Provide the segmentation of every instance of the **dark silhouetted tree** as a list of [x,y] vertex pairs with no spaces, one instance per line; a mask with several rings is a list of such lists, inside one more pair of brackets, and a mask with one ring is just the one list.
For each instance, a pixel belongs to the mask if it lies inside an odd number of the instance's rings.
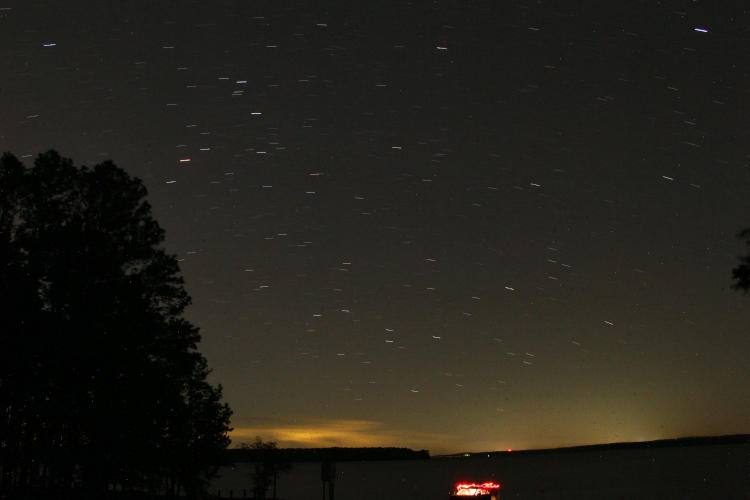
[[90,168],[77,166],[53,151],[39,155],[32,169],[26,169],[11,153],[0,159],[0,299],[3,317],[0,353],[0,492],[28,488],[62,492],[74,487],[97,499],[113,488],[138,488],[196,495],[205,485],[228,442],[230,410],[221,400],[221,386],[213,387],[206,380],[209,371],[202,355],[196,349],[200,336],[197,328],[180,316],[191,300],[184,288],[176,258],[161,249],[165,233],[152,217],[143,183],[108,161]]
[[276,485],[279,472],[286,472],[291,470],[291,464],[284,459],[277,446],[277,443],[273,441],[264,442],[258,435],[252,443],[241,443],[240,449],[247,451],[252,464],[250,472],[251,478],[253,482],[253,493],[255,499],[265,499],[268,488],[273,487],[273,498],[276,499]]

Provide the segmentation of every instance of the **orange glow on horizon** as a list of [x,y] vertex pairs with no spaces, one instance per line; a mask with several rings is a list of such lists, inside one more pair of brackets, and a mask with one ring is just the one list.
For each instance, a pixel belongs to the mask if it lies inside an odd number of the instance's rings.
[[271,423],[264,425],[236,427],[229,435],[234,445],[251,440],[258,436],[265,440],[276,441],[280,447],[295,448],[318,447],[408,447],[414,449],[429,449],[433,447],[442,448],[446,442],[453,442],[453,437],[448,435],[389,430],[380,422],[364,420],[320,420],[309,420],[298,423]]

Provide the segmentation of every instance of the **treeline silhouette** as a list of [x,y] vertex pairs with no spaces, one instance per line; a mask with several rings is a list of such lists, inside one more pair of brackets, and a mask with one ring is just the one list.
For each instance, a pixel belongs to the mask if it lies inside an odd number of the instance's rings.
[[546,449],[536,449],[508,451],[465,452],[441,456],[441,458],[484,457],[494,457],[503,455],[565,453],[588,451],[598,451],[632,449],[681,447],[692,446],[720,446],[734,444],[743,444],[750,443],[750,434],[733,434],[731,435],[686,437],[646,441],[609,443]]
[[200,330],[180,316],[191,301],[181,279],[177,258],[161,249],[165,232],[152,217],[143,183],[108,160],[91,168],[77,166],[52,150],[38,156],[30,169],[8,152],[0,160],[0,382],[0,498],[59,498],[63,499],[186,495],[195,498],[203,494],[228,444],[230,409],[222,400],[222,389],[207,383],[208,367],[205,359],[197,350]]
[[[416,451],[408,448],[386,447],[372,447],[352,448],[330,447],[328,448],[279,448],[274,450],[274,456],[276,460],[289,463],[300,462],[319,462],[326,461],[333,462],[358,461],[403,460],[430,459],[428,450]],[[267,454],[265,450],[250,448],[232,448],[225,451],[225,463],[262,462]]]

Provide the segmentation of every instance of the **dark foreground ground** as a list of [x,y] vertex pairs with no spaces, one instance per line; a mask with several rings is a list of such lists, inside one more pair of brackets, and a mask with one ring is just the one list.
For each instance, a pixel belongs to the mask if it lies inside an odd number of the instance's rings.
[[[434,458],[427,460],[348,462],[337,463],[335,492],[337,500],[446,500],[451,486],[459,481],[498,481],[502,486],[500,498],[600,500],[629,499],[731,499],[750,500],[750,443],[639,449],[591,450],[526,454],[511,454],[494,457]],[[280,474],[277,487],[278,497],[288,500],[321,500],[322,496],[320,463],[296,463],[289,474]],[[212,486],[211,493],[215,495],[221,490],[221,496],[228,499],[231,488],[233,498],[242,498],[242,489],[250,489],[247,464],[241,464],[234,468],[226,468]]]

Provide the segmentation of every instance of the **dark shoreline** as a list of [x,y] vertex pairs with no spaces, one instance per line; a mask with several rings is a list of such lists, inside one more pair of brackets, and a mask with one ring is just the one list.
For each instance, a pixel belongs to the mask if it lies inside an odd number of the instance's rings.
[[750,434],[734,434],[730,435],[689,437],[637,442],[622,442],[555,448],[505,451],[463,452],[454,454],[436,455],[431,458],[456,458],[489,456],[494,457],[507,455],[530,454],[567,453],[574,452],[632,449],[661,448],[693,446],[743,444],[750,443]]
[[[279,448],[272,451],[274,460],[293,463],[306,462],[316,462],[377,461],[400,460],[418,460],[431,458],[428,450],[414,450],[407,448],[385,447],[349,448],[344,447],[332,447],[328,448]],[[262,461],[265,457],[263,450],[231,448],[225,451],[224,455],[227,463],[244,463]]]

